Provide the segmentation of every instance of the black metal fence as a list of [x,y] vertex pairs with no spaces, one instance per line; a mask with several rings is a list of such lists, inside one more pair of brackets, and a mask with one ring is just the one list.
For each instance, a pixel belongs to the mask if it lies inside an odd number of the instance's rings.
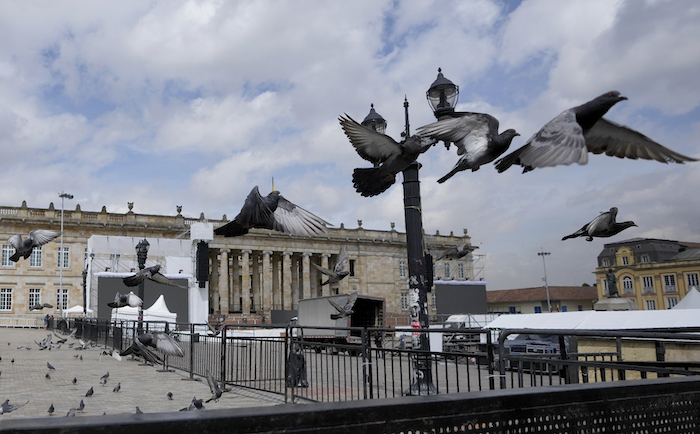
[[[687,330],[683,333],[630,331],[600,331],[540,330],[517,331],[522,335],[548,337],[550,341],[508,340],[516,331],[502,331],[498,340],[492,343],[492,332],[451,331],[449,339],[454,342],[454,333],[464,333],[461,342],[479,342],[475,345],[451,346],[452,352],[438,351],[427,352],[410,349],[410,334],[404,341],[398,338],[399,331],[392,329],[325,329],[291,326],[280,328],[268,325],[227,326],[217,334],[210,333],[207,325],[143,322],[144,330],[170,331],[181,344],[186,356],[165,358],[165,369],[173,368],[189,373],[190,378],[208,373],[226,384],[278,393],[285,396],[286,401],[335,402],[399,397],[411,394],[416,382],[423,381],[414,362],[420,358],[430,364],[431,384],[426,393],[439,395],[500,389],[512,389],[581,383],[616,382],[622,380],[690,376],[700,374],[700,335]],[[82,339],[122,351],[130,345],[138,332],[138,323],[134,321],[113,322],[90,319],[76,319],[68,326]],[[442,333],[430,328],[431,339],[443,339]],[[378,345],[374,338],[379,334],[386,338]]]

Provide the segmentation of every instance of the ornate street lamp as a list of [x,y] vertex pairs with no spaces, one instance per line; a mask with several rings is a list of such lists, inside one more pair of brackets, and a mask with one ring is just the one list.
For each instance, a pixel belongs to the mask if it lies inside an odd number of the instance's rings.
[[438,119],[442,119],[446,117],[451,117],[458,100],[459,92],[459,87],[444,76],[439,67],[437,78],[432,84],[426,93],[426,96],[436,118]]
[[544,252],[542,248],[542,251],[537,253],[538,255],[542,257],[543,262],[544,274],[544,280],[547,298],[547,300],[549,312],[552,312],[552,308],[550,299],[550,295],[547,280],[545,257],[551,254],[550,252]]
[[373,104],[371,104],[371,108],[369,113],[360,124],[375,131],[381,134],[385,134],[387,123],[385,119],[375,111]]
[[58,194],[61,199],[61,235],[59,253],[59,292],[57,298],[57,304],[59,309],[60,315],[62,318],[63,302],[63,289],[62,285],[63,277],[63,268],[66,266],[65,261],[65,256],[63,250],[63,241],[64,219],[64,199],[72,199],[75,197],[73,195],[63,192]]
[[[144,269],[147,258],[148,252],[150,245],[145,238],[136,245],[136,253],[138,266],[140,270]],[[138,333],[141,334],[143,333],[143,304],[139,306],[138,327]],[[139,296],[143,301],[145,297],[144,293],[145,291],[145,283],[143,280],[139,285]]]

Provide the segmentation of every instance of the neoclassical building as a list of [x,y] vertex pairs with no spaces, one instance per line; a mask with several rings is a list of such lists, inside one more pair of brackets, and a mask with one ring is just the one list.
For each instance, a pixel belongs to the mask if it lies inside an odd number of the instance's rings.
[[[391,325],[391,317],[406,317],[408,308],[408,293],[405,234],[395,230],[392,222],[388,230],[364,229],[359,220],[356,227],[347,229],[343,223],[318,237],[299,237],[273,231],[255,229],[245,236],[230,238],[216,236],[206,242],[209,268],[206,285],[208,289],[210,312],[248,316],[253,319],[270,318],[273,311],[295,310],[300,299],[354,291],[386,298],[387,325]],[[174,216],[135,214],[132,203],[127,213],[110,213],[103,207],[101,211],[82,211],[80,205],[63,212],[63,237],[36,250],[31,258],[14,263],[9,260],[14,250],[7,241],[3,242],[0,270],[0,318],[4,315],[39,317],[76,305],[83,305],[83,272],[92,260],[94,267],[127,272],[135,267],[135,258],[93,257],[88,257],[88,239],[94,235],[159,239],[189,239],[192,223],[208,223],[214,228],[226,222],[226,216],[219,220],[183,217],[180,206]],[[61,230],[61,210],[50,204],[48,208],[30,208],[24,201],[20,207],[0,206],[0,236],[5,240],[15,234],[27,235],[33,229]],[[461,259],[440,261],[434,267],[436,279],[471,280],[474,276],[472,254]],[[321,285],[325,278],[311,263],[331,269],[342,245],[348,248],[350,275],[336,286]],[[465,229],[462,235],[425,235],[426,249],[435,254],[455,245],[471,243]],[[31,312],[28,306],[45,302],[53,304],[54,308]],[[192,249],[193,263],[197,242],[195,238]],[[436,304],[429,298],[431,308]]]

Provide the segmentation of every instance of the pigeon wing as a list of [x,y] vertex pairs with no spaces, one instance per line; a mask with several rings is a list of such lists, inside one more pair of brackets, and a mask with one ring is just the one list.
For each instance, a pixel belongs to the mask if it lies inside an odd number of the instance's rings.
[[339,313],[343,313],[344,312],[343,307],[342,307],[332,300],[330,299],[328,299],[328,301]]
[[273,217],[272,212],[265,202],[259,192],[258,186],[255,186],[248,195],[240,212],[233,220],[225,225],[215,229],[214,233],[218,235],[223,235],[228,237],[245,235],[251,227],[258,227],[271,229]]
[[32,241],[32,247],[36,247],[41,246],[53,240],[62,234],[60,231],[50,230],[44,230],[38,229],[30,232],[29,237]]
[[178,285],[159,272],[155,272],[150,278],[152,280],[158,283],[170,286],[178,287],[182,288],[182,286]]
[[312,267],[313,266],[319,271],[323,274],[330,276],[334,276],[337,274],[332,270],[330,270],[320,266],[320,265],[311,262]]
[[184,352],[178,343],[173,337],[166,333],[160,332],[153,332],[153,337],[157,350],[162,352],[165,354],[172,355],[180,357],[184,357]]
[[608,230],[611,224],[615,222],[615,217],[617,213],[617,209],[615,208],[614,216],[611,211],[602,213],[590,222],[588,224],[586,230],[589,236],[594,236],[599,233]]
[[654,160],[664,163],[672,162],[681,164],[686,161],[698,161],[697,159],[686,156],[671,150],[656,142],[644,135],[626,126],[602,118],[585,134],[586,144],[590,152],[596,154],[604,153],[609,156],[621,158]]
[[358,292],[354,292],[349,295],[345,305],[344,307],[344,311],[351,311],[356,301],[358,296]]
[[335,265],[334,270],[336,274],[345,271],[348,263],[348,257],[347,248],[344,244],[340,249]]
[[363,126],[346,114],[344,118],[342,115],[339,119],[341,126],[358,154],[364,159],[373,163],[378,164],[383,162],[402,153],[402,146],[390,137]]
[[140,270],[140,271],[131,276],[126,276],[128,277],[123,278],[123,282],[126,286],[130,287],[134,287],[139,285],[139,284],[145,280],[147,271],[145,270]]
[[274,220],[272,229],[299,236],[309,236],[318,235],[325,232],[327,227],[330,223],[285,199],[280,194],[277,208],[274,213]]
[[571,109],[563,112],[548,123],[539,131],[529,139],[520,155],[520,165],[527,167],[547,167],[577,163],[581,165],[588,164],[588,149],[580,126],[577,122],[575,113]]
[[477,152],[482,149],[484,150],[488,147],[490,135],[497,134],[499,123],[494,117],[487,114],[464,112],[459,117],[442,120],[426,125],[417,129],[419,135],[431,137],[436,139],[454,143],[458,148],[458,155]]
[[18,250],[22,247],[23,241],[21,235],[12,235],[8,240],[9,243],[17,250]]

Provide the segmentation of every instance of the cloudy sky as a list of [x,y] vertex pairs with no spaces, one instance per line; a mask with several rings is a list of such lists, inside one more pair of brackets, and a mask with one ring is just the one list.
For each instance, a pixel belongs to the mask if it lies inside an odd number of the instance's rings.
[[[365,228],[389,230],[391,221],[404,231],[401,176],[395,186],[376,198],[363,198],[352,189],[352,168],[369,166],[352,148],[336,120],[343,112],[361,121],[372,105],[389,122],[387,133],[398,140],[404,124],[403,101],[409,99],[411,130],[435,120],[424,96],[439,69],[460,88],[458,110],[490,113],[500,120],[501,130],[514,127],[519,133],[510,150],[518,149],[541,126],[562,111],[612,89],[630,98],[614,107],[606,118],[636,129],[679,153],[700,158],[700,3],[693,1],[530,0],[520,1],[206,1],[92,2],[0,1],[0,162],[5,187],[0,192],[0,205],[46,207],[64,190],[76,196],[65,207],[94,211],[126,212],[130,201],[137,213],[175,215],[180,204],[186,217],[233,218],[253,185],[268,193],[274,176],[276,188],[287,198],[335,224],[355,228],[360,218]],[[484,258],[483,275],[492,290],[542,285],[543,263],[537,252],[547,251],[547,277],[550,285],[592,284],[596,258],[605,243],[639,236],[700,242],[700,162],[681,165],[591,156],[589,164],[540,169],[523,175],[516,167],[499,175],[491,164],[476,172],[461,172],[443,185],[435,182],[455,165],[457,154],[438,145],[419,158],[425,233],[461,234],[465,227]],[[611,206],[619,207],[618,220],[634,220],[638,225],[607,241],[560,240]]]

